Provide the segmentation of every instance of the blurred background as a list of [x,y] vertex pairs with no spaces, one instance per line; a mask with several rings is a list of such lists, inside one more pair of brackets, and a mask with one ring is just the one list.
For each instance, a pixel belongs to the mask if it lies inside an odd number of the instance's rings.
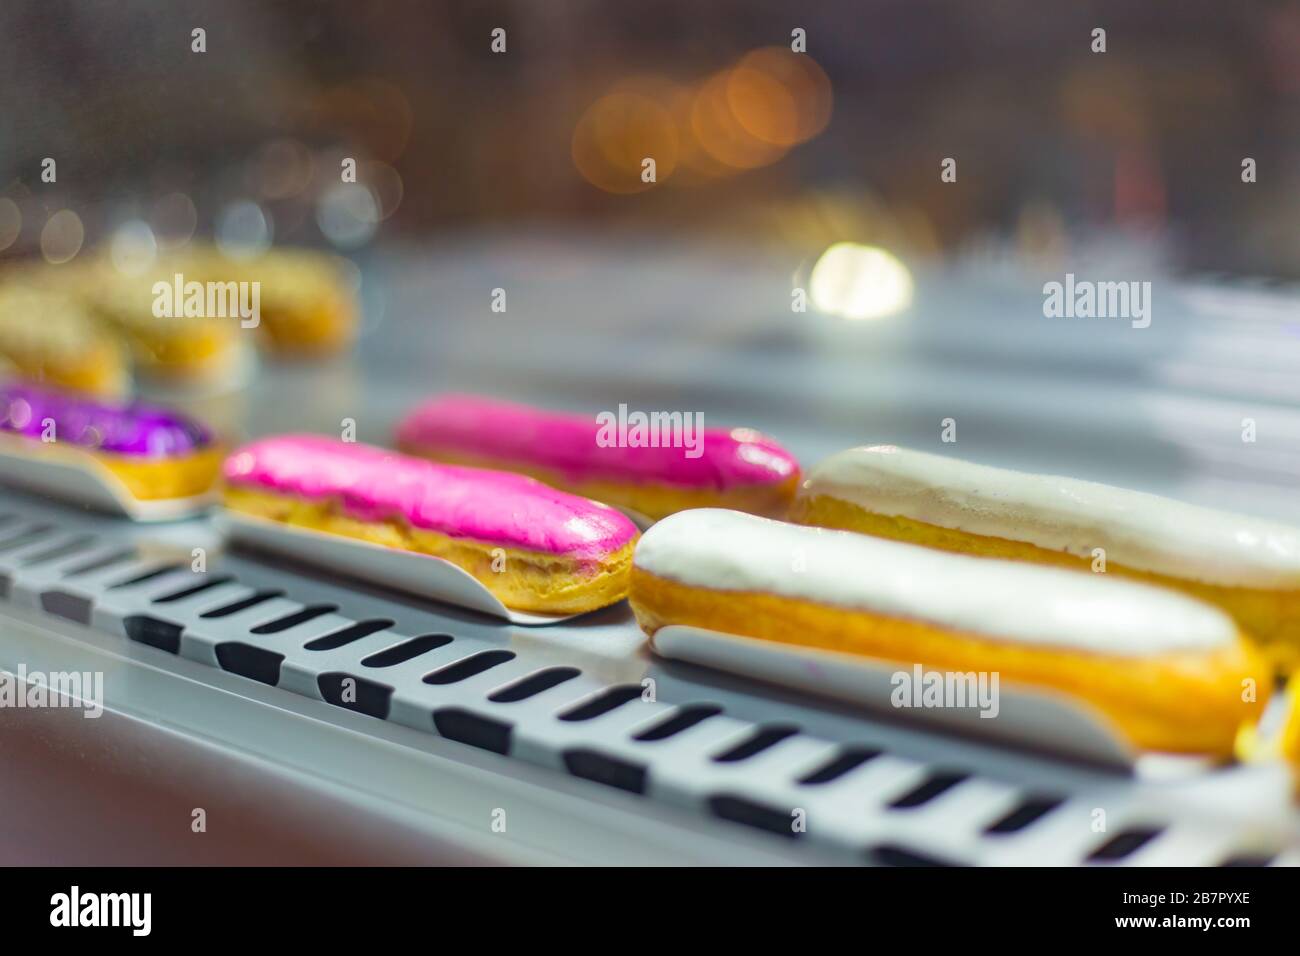
[[[222,248],[307,245],[348,259],[364,312],[357,352],[312,366],[267,364],[253,389],[197,407],[229,430],[335,429],[344,415],[362,422],[361,439],[382,443],[409,402],[443,388],[464,388],[579,410],[633,407],[703,410],[712,422],[764,426],[809,460],[850,443],[887,440],[992,462],[1093,477],[1245,509],[1300,517],[1293,485],[1300,476],[1300,298],[1300,3],[865,0],[861,2],[394,2],[27,2],[0,5],[0,262],[72,264],[121,238],[159,252],[213,239]],[[1066,275],[1154,282],[1153,325],[1138,331],[1122,320],[1046,319],[1041,285]],[[939,444],[945,419],[956,420],[957,445]],[[356,159],[356,184],[340,178],[344,159]],[[507,313],[490,307],[496,289],[509,296]],[[57,180],[42,180],[45,158],[57,160]]]
[[[921,253],[949,252],[989,233],[1016,236],[1038,252],[1063,230],[1117,227],[1160,239],[1185,266],[1278,275],[1300,274],[1300,5],[1179,0],[1140,3],[919,0],[792,4],[770,0],[633,4],[594,2],[194,2],[13,2],[0,9],[0,249],[35,252],[51,212],[75,211],[90,245],[126,219],[142,217],[161,232],[213,231],[234,203],[257,202],[272,222],[276,241],[358,244],[374,235],[419,237],[488,224],[561,222],[697,233],[702,230],[794,243],[880,238]],[[371,198],[348,200],[337,187],[341,156],[354,156]],[[1243,190],[1240,163],[1246,155],[1258,161],[1258,182]],[[39,181],[43,157],[59,160],[57,189]],[[641,183],[639,160],[656,156],[658,184]],[[957,184],[939,182],[944,157],[958,159]],[[791,55],[791,30],[806,30],[806,56]],[[1107,53],[1091,52],[1092,28],[1107,29]],[[206,30],[206,54],[192,52],[191,29]],[[505,53],[491,51],[491,31],[505,28]]]

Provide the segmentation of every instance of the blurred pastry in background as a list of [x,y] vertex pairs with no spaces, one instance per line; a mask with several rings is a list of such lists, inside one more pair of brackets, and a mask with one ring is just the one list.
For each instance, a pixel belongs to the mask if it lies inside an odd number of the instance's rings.
[[797,460],[773,440],[747,428],[702,428],[702,416],[691,413],[653,413],[666,417],[660,422],[647,413],[644,434],[637,436],[626,410],[590,415],[559,413],[471,395],[447,395],[431,399],[413,409],[399,424],[396,442],[406,452],[441,461],[524,473],[558,488],[611,504],[654,520],[688,508],[721,507],[763,515],[783,516],[794,495],[800,472]]
[[[118,265],[107,251],[87,254],[60,266],[36,262],[16,263],[0,271],[0,288],[15,286],[58,295],[80,306],[85,326],[97,323],[101,328],[82,337],[106,343],[114,332],[129,351],[135,373],[146,382],[167,386],[238,387],[246,381],[255,343],[276,356],[322,356],[348,348],[355,339],[360,314],[355,292],[342,260],[329,254],[299,249],[272,249],[246,259],[227,257],[214,246],[198,243],[130,269]],[[61,383],[100,392],[105,387],[80,375]]]
[[[214,246],[200,243],[158,260],[138,275],[130,276],[115,271],[115,280],[99,286],[108,290],[102,302],[108,316],[139,343],[149,367],[165,378],[206,378],[230,371],[239,346],[247,350],[249,338],[271,354],[282,357],[314,357],[346,350],[355,340],[360,310],[342,261],[331,254],[302,249],[274,248],[247,258],[228,257]],[[188,300],[191,283],[204,290],[206,320],[196,328]],[[170,310],[156,307],[160,299],[170,303]],[[161,312],[175,319],[169,325]]]
[[309,250],[277,247],[247,261],[225,261],[233,267],[232,274],[260,283],[260,333],[262,346],[277,356],[308,357],[337,353],[350,347],[356,338],[360,309],[355,291],[349,280],[343,261],[332,255]]
[[116,336],[89,313],[77,298],[51,290],[21,284],[0,282],[0,370],[8,374],[35,381],[103,396],[121,396],[130,392],[131,370],[128,354]]
[[173,294],[164,302],[155,289],[159,282],[174,285],[171,264],[156,266],[139,275],[123,274],[103,258],[81,264],[81,298],[118,331],[129,345],[137,373],[155,383],[171,386],[203,386],[226,385],[232,388],[242,384],[252,347],[236,316],[205,314],[199,315],[186,313],[183,302],[177,304]]
[[160,302],[154,288],[157,281],[173,282],[172,265],[156,263],[143,272],[131,273],[118,269],[107,254],[87,254],[72,262],[56,265],[29,263],[15,265],[0,274],[0,287],[15,283],[56,293],[76,300],[85,314],[99,324],[102,334],[114,335],[129,351],[135,376],[163,386],[240,385],[250,352],[237,319],[188,314],[172,302]]

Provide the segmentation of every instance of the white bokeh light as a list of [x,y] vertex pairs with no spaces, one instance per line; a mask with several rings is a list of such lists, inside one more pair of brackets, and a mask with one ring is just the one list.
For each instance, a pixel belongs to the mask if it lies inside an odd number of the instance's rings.
[[814,306],[823,312],[852,320],[876,319],[897,313],[911,304],[913,292],[913,281],[910,271],[898,258],[882,248],[841,241],[829,247],[818,260],[810,275],[810,291]]
[[153,230],[144,220],[132,219],[121,224],[114,230],[110,243],[110,257],[116,270],[127,275],[138,275],[144,273],[157,259],[157,243]]
[[240,200],[226,205],[218,216],[215,236],[218,247],[227,256],[237,259],[249,259],[260,255],[270,247],[273,236],[273,224],[267,212],[256,203],[249,200]]
[[318,201],[316,216],[319,227],[326,238],[335,245],[342,248],[354,248],[364,244],[373,237],[381,216],[379,204],[368,187],[359,183],[346,184],[338,183],[327,189]]

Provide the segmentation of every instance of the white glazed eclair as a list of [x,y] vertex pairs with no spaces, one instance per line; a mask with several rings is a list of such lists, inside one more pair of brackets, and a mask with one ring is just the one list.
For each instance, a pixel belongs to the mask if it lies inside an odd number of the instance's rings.
[[1284,667],[1293,666],[1300,649],[1300,529],[1262,519],[1223,512],[1141,492],[1065,477],[1022,473],[891,446],[870,446],[839,452],[810,471],[797,496],[791,519],[800,523],[859,532],[967,554],[1055,565],[1092,573],[1098,570],[1181,590],[1223,608]]
[[652,636],[661,626],[683,624],[745,637],[860,655],[897,664],[963,672],[995,671],[1008,682],[1060,692],[1091,706],[1138,749],[1228,756],[1240,727],[1256,720],[1269,693],[1269,666],[1223,612],[1183,595],[1139,583],[1005,561],[983,560],[841,531],[806,527],[724,510],[700,509],[669,516],[644,533],[634,553],[630,600],[641,626]]
[[1300,681],[1291,680],[1286,689],[1288,709],[1287,714],[1279,735],[1279,749],[1282,756],[1289,761],[1300,773]]

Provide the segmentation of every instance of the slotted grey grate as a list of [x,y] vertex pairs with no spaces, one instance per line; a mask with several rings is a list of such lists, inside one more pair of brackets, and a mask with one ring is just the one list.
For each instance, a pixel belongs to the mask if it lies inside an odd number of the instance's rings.
[[[1229,768],[1175,783],[1146,780],[926,733],[768,688],[645,656],[623,608],[560,627],[529,630],[427,605],[238,554],[214,555],[203,572],[192,571],[184,542],[206,528],[171,529],[170,545],[186,559],[161,557],[151,532],[12,496],[0,527],[0,591],[11,605],[50,615],[150,648],[162,667],[172,655],[300,695],[669,805],[681,811],[765,831],[797,858],[809,846],[881,864],[1208,864],[1295,861],[1294,815],[1273,805],[1280,785],[1275,768]],[[1105,832],[1095,826],[1099,809],[1105,812]]]

